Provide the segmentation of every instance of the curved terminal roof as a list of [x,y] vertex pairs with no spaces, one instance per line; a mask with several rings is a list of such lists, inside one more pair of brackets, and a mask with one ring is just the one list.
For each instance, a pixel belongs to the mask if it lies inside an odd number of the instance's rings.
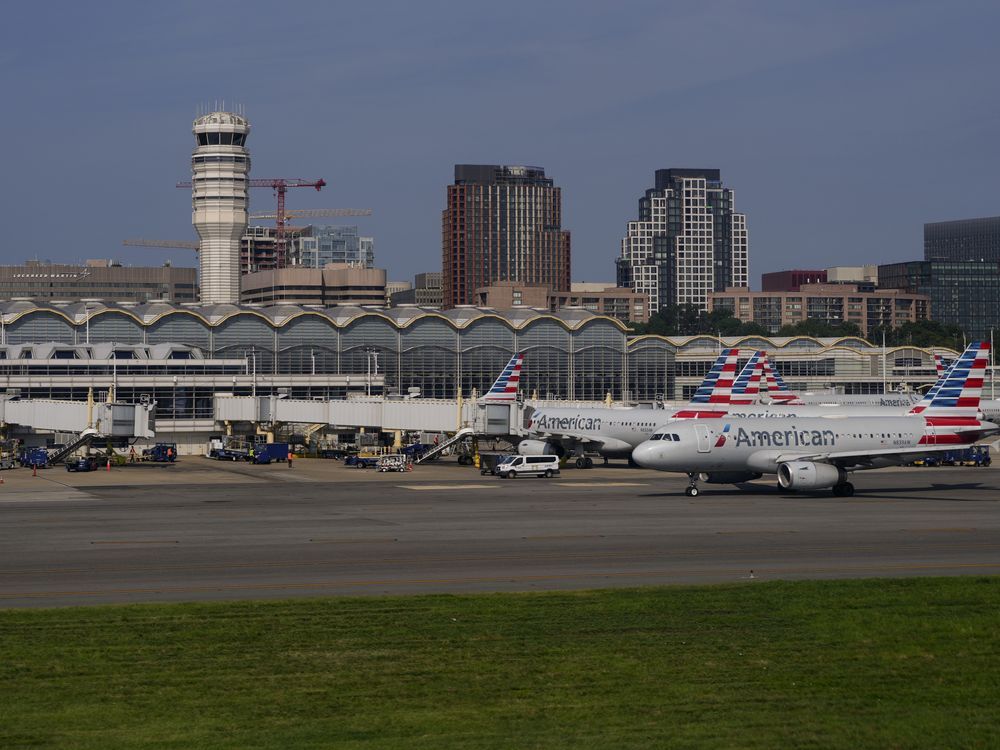
[[599,320],[610,322],[624,332],[628,328],[616,318],[600,315],[581,309],[569,309],[552,312],[531,309],[497,310],[489,308],[463,307],[443,311],[435,308],[410,307],[396,308],[366,307],[345,305],[326,308],[285,304],[263,307],[228,304],[197,305],[156,302],[136,305],[101,302],[48,303],[17,300],[0,302],[0,315],[5,324],[10,324],[28,314],[49,313],[62,317],[71,324],[80,325],[101,315],[115,313],[127,316],[142,325],[149,325],[171,315],[190,315],[198,318],[210,326],[216,326],[235,316],[250,315],[259,317],[278,328],[299,317],[313,315],[325,318],[338,327],[344,327],[356,320],[368,316],[382,318],[402,329],[419,320],[436,317],[459,329],[486,318],[499,319],[517,330],[541,319],[551,319],[571,330]]

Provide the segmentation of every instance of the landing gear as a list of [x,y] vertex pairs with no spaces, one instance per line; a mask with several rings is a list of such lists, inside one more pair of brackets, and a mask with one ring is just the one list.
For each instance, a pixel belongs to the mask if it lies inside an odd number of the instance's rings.
[[698,475],[693,473],[688,474],[690,484],[685,490],[685,494],[689,497],[697,497],[700,492],[698,488],[696,483]]
[[852,483],[845,481],[834,485],[832,489],[834,495],[838,497],[850,497],[854,495],[854,487]]
[[583,456],[578,456],[575,462],[576,468],[581,469],[588,469],[593,468],[593,462],[592,458]]

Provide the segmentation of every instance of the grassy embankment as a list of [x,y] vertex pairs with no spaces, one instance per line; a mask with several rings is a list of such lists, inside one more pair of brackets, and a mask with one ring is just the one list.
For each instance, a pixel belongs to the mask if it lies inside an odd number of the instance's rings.
[[996,747],[1000,740],[1000,578],[964,578],[783,583],[518,595],[445,596],[0,611],[0,747],[110,748],[140,746],[180,748],[205,747],[509,748],[790,747]]

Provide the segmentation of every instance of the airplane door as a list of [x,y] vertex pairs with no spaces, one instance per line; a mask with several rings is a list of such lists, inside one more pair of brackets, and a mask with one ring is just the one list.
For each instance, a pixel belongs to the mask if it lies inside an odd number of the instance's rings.
[[706,453],[711,451],[711,441],[708,427],[705,425],[700,425],[696,424],[695,429],[697,440],[697,448],[699,453]]

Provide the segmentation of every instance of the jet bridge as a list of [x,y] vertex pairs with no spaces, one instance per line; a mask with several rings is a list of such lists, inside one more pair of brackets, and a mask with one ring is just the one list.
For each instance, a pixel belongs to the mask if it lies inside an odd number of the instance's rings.
[[33,430],[82,434],[89,430],[95,435],[103,437],[124,437],[147,438],[155,437],[153,414],[155,404],[98,403],[62,400],[21,399],[0,395],[0,426],[15,425]]

